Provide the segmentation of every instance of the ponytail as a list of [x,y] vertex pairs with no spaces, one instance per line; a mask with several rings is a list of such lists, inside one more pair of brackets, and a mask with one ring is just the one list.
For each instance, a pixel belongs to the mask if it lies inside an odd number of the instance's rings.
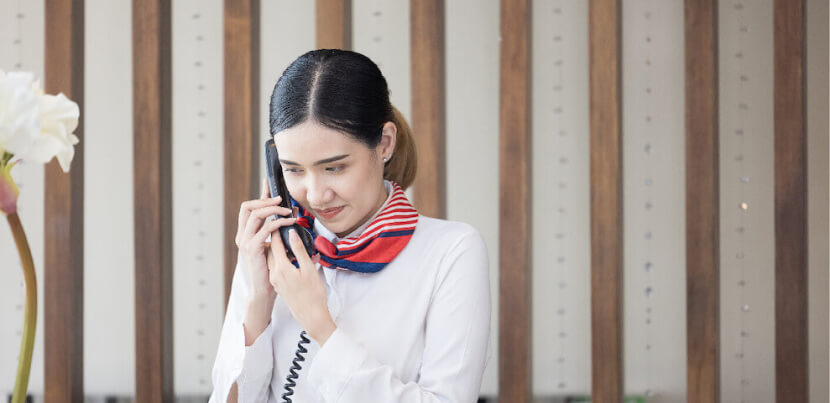
[[398,109],[392,106],[394,117],[393,121],[397,128],[396,144],[391,158],[386,164],[384,170],[384,179],[395,182],[405,190],[411,185],[415,178],[417,170],[417,155],[414,141],[412,137],[411,129],[405,118]]

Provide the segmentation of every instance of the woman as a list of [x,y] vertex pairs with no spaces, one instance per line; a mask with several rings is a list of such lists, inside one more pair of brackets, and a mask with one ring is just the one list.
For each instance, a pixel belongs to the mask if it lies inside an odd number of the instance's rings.
[[[288,67],[275,86],[270,103],[270,126],[297,218],[267,219],[275,214],[290,215],[292,211],[278,206],[280,199],[271,197],[264,183],[261,198],[241,204],[236,242],[239,256],[212,377],[214,388],[210,402],[278,402],[475,402],[489,351],[490,305],[487,250],[480,234],[470,225],[420,216],[402,192],[415,177],[416,162],[414,146],[406,121],[390,103],[387,82],[374,62],[359,53],[339,50],[315,50],[302,55]],[[291,263],[278,235],[268,241],[279,227],[298,223],[311,231],[319,254],[310,259],[295,233],[290,238],[298,269]],[[302,347],[304,360],[295,360],[302,330],[312,339]]]

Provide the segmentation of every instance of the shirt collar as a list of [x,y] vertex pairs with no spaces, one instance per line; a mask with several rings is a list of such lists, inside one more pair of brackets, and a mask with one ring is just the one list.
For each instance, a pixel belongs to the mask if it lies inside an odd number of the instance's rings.
[[[359,236],[378,215],[388,203],[392,196],[392,185],[390,181],[384,179],[384,184],[387,194],[387,198],[383,204],[372,216],[356,229],[343,238],[347,238],[355,236]],[[322,236],[333,244],[335,244],[342,238],[338,238],[335,234],[325,227],[320,221],[315,219],[314,222],[314,231],[318,236]]]

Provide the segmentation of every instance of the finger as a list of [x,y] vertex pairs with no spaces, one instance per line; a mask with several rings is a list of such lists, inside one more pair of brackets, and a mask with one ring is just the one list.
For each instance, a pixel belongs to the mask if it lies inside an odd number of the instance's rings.
[[[286,265],[291,266],[287,252],[284,246],[280,234],[279,229],[280,225],[271,230],[271,242],[270,249],[273,250],[273,253],[276,257],[277,268]],[[291,218],[287,218],[287,220],[294,220]]]
[[306,251],[305,246],[295,228],[290,231],[289,241],[292,252],[297,260],[301,269],[304,267],[313,267],[314,264]]
[[[282,199],[279,195],[273,198],[259,199],[246,201],[241,204],[240,210],[244,210],[249,213],[259,208],[271,206],[278,206]],[[286,213],[289,213],[291,210],[287,207],[282,207]]]
[[239,238],[244,232],[245,227],[252,211],[259,208],[271,205],[277,205],[282,199],[278,197],[276,198],[261,200],[252,200],[244,202],[240,205],[240,209],[238,219],[237,240],[237,246],[239,246],[240,238]]
[[268,217],[277,214],[284,216],[286,216],[286,208],[279,206],[267,206],[252,211],[249,217],[243,233],[243,238],[250,238],[261,229],[263,224]]
[[273,249],[269,247],[266,253],[266,260],[267,266],[269,270],[269,281],[275,291],[279,294],[281,286],[284,282],[283,278],[280,271],[276,269],[278,265],[276,256]]
[[293,206],[292,209],[292,213],[294,217],[299,217],[299,208],[297,206]]
[[264,179],[263,179],[261,191],[260,199],[266,199],[271,197],[270,192],[270,190],[267,178],[266,178]]
[[290,225],[294,223],[297,220],[293,218],[281,218],[269,222],[262,226],[262,228],[249,240],[254,244],[263,244],[268,236],[273,234],[272,239],[272,243],[279,241],[280,246],[282,243],[280,239],[278,231],[279,227]]

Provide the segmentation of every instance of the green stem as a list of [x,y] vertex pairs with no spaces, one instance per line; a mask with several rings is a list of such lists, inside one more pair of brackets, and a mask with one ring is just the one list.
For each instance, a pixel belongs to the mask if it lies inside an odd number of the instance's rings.
[[17,374],[11,403],[25,403],[32,359],[37,313],[37,284],[32,256],[25,233],[17,213],[7,215],[7,216],[22,264],[26,290],[26,301],[24,315],[24,324],[19,357]]

